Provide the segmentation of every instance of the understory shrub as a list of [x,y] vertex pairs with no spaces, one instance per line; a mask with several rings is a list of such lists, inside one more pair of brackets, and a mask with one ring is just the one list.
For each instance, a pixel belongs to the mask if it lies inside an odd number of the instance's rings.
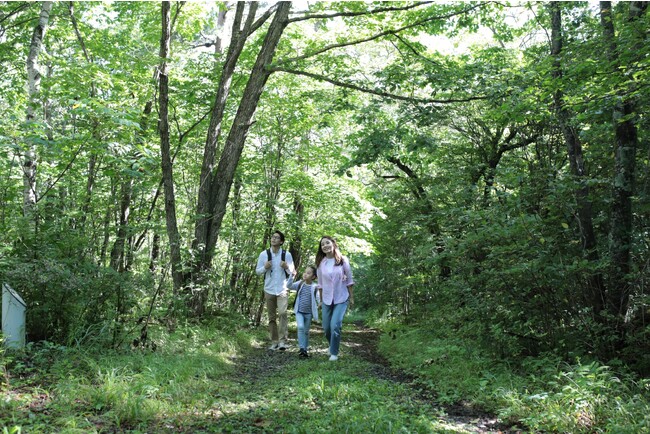
[[494,413],[505,423],[525,426],[536,432],[607,433],[650,433],[650,380],[638,378],[623,366],[611,367],[594,361],[584,362],[577,359],[571,364],[565,362],[557,355],[550,353],[508,362],[495,357],[493,353],[482,350],[482,346],[469,337],[445,327],[431,328],[429,323],[406,327],[392,322],[384,322],[381,326],[383,332],[380,343],[380,351],[392,364],[416,376],[419,382],[437,394],[437,399],[443,403],[457,403],[465,399],[486,411]]

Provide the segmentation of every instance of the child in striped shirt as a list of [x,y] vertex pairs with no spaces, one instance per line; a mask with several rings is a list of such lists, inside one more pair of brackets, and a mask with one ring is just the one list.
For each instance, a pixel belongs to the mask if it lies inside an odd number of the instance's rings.
[[290,276],[287,282],[287,289],[297,291],[296,298],[294,304],[294,310],[296,318],[297,327],[298,343],[300,348],[299,353],[299,358],[305,358],[309,357],[307,350],[309,341],[309,331],[312,319],[318,320],[318,308],[320,305],[320,298],[315,280],[317,276],[317,272],[315,267],[310,265],[306,267],[301,280],[293,282],[294,276]]

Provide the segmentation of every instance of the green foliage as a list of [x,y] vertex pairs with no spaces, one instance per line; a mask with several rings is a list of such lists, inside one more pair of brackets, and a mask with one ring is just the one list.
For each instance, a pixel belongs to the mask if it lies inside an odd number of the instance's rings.
[[146,299],[150,282],[146,281],[139,282],[132,277],[120,275],[112,270],[70,258],[58,258],[45,254],[43,259],[16,258],[8,262],[0,274],[4,282],[8,282],[25,300],[29,300],[26,328],[29,341],[36,341],[46,339],[61,343],[83,345],[115,345],[122,341],[129,331],[122,322],[127,319],[134,320],[136,315],[141,314],[139,300]]
[[406,327],[387,321],[380,324],[384,331],[380,346],[381,351],[395,365],[417,376],[419,382],[437,393],[440,401],[453,403],[467,400],[489,411],[496,411],[504,423],[522,425],[534,431],[550,432],[601,433],[622,433],[645,432],[650,428],[650,421],[647,416],[650,402],[646,380],[637,378],[623,368],[616,374],[613,368],[595,362],[566,364],[549,354],[534,358],[529,357],[507,364],[500,362],[469,338],[466,329],[458,329],[439,321],[434,328],[424,322]]
[[371,364],[350,355],[334,364],[327,361],[326,356],[317,353],[309,360],[299,360],[292,351],[277,355],[284,359],[254,364],[244,358],[259,357],[259,338],[263,332],[239,328],[234,334],[229,320],[224,327],[199,327],[191,325],[179,327],[175,333],[155,333],[155,339],[161,344],[156,352],[86,351],[45,344],[27,349],[23,365],[15,363],[9,368],[12,391],[10,398],[1,402],[0,424],[29,432],[79,430],[158,431],[167,430],[216,431],[241,431],[328,432],[335,431],[374,432],[419,432],[466,433],[464,428],[444,423],[442,411],[416,398],[408,387],[373,374]]
[[[517,23],[513,8],[497,3],[454,3],[310,2],[309,13],[323,13],[318,20],[293,20],[281,39],[274,63],[322,77],[273,73],[266,84],[242,157],[212,265],[205,279],[180,295],[170,289],[168,245],[160,179],[155,79],[160,31],[160,5],[146,2],[74,3],[79,33],[72,27],[68,3],[55,4],[44,42],[40,110],[35,121],[26,122],[25,62],[39,3],[3,2],[0,6],[0,222],[0,281],[8,281],[28,301],[28,339],[86,348],[126,348],[148,320],[149,342],[179,354],[208,340],[190,324],[184,338],[169,339],[161,330],[184,321],[190,291],[204,292],[205,321],[227,321],[232,330],[258,320],[261,282],[252,269],[271,227],[282,229],[306,262],[313,260],[319,238],[325,234],[335,236],[355,267],[357,307],[370,317],[413,324],[423,317],[433,346],[416,330],[395,328],[394,362],[421,376],[447,403],[468,398],[489,408],[503,408],[503,416],[541,430],[643,430],[646,419],[632,420],[647,407],[646,398],[630,377],[615,374],[590,359],[616,346],[620,365],[648,373],[647,268],[650,184],[648,154],[648,49],[644,39],[650,13],[630,21],[630,3],[617,3],[613,14],[619,58],[613,66],[597,11],[586,2],[562,3],[564,45],[560,60],[549,56],[550,17],[547,3],[531,5]],[[169,68],[174,186],[184,262],[191,264],[199,174],[211,110],[225,55],[205,45],[230,36],[216,25],[217,4],[180,3],[173,8],[175,23]],[[62,395],[81,412],[109,414],[112,427],[127,430],[154,423],[158,414],[178,411],[175,422],[190,410],[175,407],[174,398],[191,399],[182,382],[201,388],[188,374],[174,378],[136,366],[103,365],[90,357],[68,366],[81,379],[62,387]],[[594,311],[594,301],[620,283],[607,280],[615,167],[614,108],[625,98],[636,106],[624,119],[634,120],[638,136],[630,263],[631,301],[623,329],[611,330],[612,318]],[[367,394],[351,372],[348,385],[319,391],[319,381],[334,382],[334,374],[316,378],[300,371],[308,379],[300,385],[318,402],[341,398],[354,409],[337,419],[340,431],[356,426],[370,431],[405,425],[416,431],[430,429],[417,413],[413,426],[380,409],[367,419],[359,408],[395,405]],[[218,146],[222,146],[266,29],[263,25],[248,41],[236,67]],[[571,126],[578,132],[588,172],[578,181],[572,174],[553,96],[561,90]],[[37,154],[36,204],[33,215],[24,216],[22,166],[30,146]],[[587,185],[597,247],[585,253],[576,193]],[[44,344],[27,365],[6,358],[28,380],[40,367],[39,358],[59,351]],[[508,366],[533,374],[536,391],[526,391],[520,378],[508,377]],[[89,429],[91,423],[58,413],[60,429]],[[236,414],[260,404],[249,395],[231,407]],[[372,90],[374,95],[330,84],[329,79]],[[12,415],[21,411],[22,400],[2,403]],[[594,295],[593,277],[604,276],[606,286]],[[75,387],[83,391],[83,403],[70,398]],[[402,341],[423,343],[417,354]],[[553,73],[555,60],[561,61],[562,78]],[[422,104],[421,99],[461,102]],[[386,385],[371,384],[383,397]],[[219,376],[206,368],[200,375]],[[509,361],[538,360],[528,365]],[[462,367],[478,376],[463,376]],[[232,320],[233,310],[245,318]],[[589,364],[573,364],[589,356]]]
[[[13,424],[34,430],[57,427],[63,429],[75,426],[82,429],[90,429],[97,423],[124,429],[151,425],[164,413],[179,411],[178,404],[184,402],[191,406],[199,399],[207,399],[201,394],[213,392],[212,385],[230,371],[228,360],[251,343],[252,335],[244,333],[240,328],[233,330],[231,321],[224,321],[225,327],[219,329],[184,326],[171,335],[159,328],[153,328],[151,339],[158,343],[157,352],[135,350],[129,353],[110,351],[89,351],[58,346],[46,342],[28,347],[24,357],[17,357],[7,367],[11,390],[34,391],[13,394],[11,399],[3,402],[5,418],[0,419],[3,424],[13,419]],[[47,412],[35,414],[28,411],[40,394],[42,402],[38,403]],[[92,414],[91,420],[75,415]]]
[[444,336],[452,330],[407,328],[393,325],[389,321],[383,326],[386,330],[382,336],[380,350],[388,356],[393,364],[406,371],[416,375],[421,384],[436,393],[436,399],[443,403],[451,404],[466,400],[478,403],[489,408],[495,405],[484,392],[489,382],[498,383],[507,379],[509,369],[507,365],[499,365],[467,339],[449,338]]
[[526,390],[502,389],[496,393],[502,401],[501,417],[520,420],[533,429],[549,431],[585,433],[590,432],[622,433],[645,432],[650,428],[650,421],[647,416],[649,405],[647,391],[644,380],[637,384],[630,378],[621,379],[614,374],[609,367],[594,362],[587,364],[578,364],[555,370],[546,367],[547,371],[540,376],[531,375]]

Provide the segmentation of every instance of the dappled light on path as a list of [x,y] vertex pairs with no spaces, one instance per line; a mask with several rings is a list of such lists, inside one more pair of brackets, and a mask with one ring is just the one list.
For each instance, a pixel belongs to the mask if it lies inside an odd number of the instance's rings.
[[[274,432],[274,430],[306,432],[398,432],[483,433],[517,433],[500,426],[496,418],[482,413],[462,403],[454,406],[442,406],[436,402],[435,391],[425,390],[412,377],[390,367],[384,358],[377,352],[378,332],[362,325],[345,323],[343,328],[340,360],[333,362],[328,361],[327,343],[320,327],[312,327],[310,338],[310,358],[306,360],[299,359],[295,340],[291,338],[287,351],[270,351],[263,342],[256,344],[251,352],[239,358],[234,378],[238,392],[230,405],[231,411],[225,410],[216,422],[221,426],[239,426],[244,432]],[[295,339],[295,327],[290,333]],[[249,431],[243,430],[245,424]]]

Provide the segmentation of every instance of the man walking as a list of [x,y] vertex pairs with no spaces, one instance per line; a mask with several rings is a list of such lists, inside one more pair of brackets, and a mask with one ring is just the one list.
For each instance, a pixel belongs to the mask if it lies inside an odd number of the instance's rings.
[[288,318],[287,314],[288,300],[288,290],[286,284],[288,277],[294,273],[294,265],[291,253],[282,249],[285,239],[284,234],[277,230],[272,233],[270,243],[271,247],[261,252],[257,262],[256,273],[264,276],[264,293],[269,319],[269,329],[271,341],[271,350],[286,350],[288,337]]

